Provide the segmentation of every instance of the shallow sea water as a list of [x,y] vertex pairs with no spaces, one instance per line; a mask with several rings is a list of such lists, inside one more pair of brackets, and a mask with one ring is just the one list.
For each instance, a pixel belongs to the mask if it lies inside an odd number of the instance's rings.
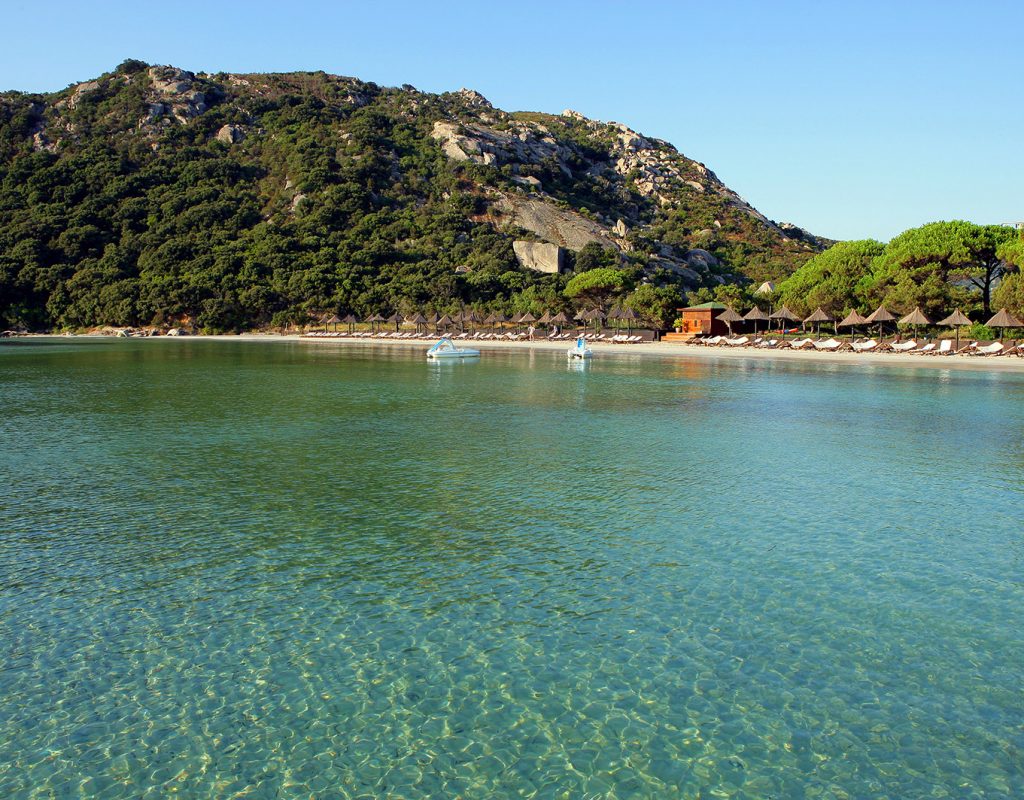
[[578,366],[553,353],[487,352],[475,363],[428,364],[417,350],[293,343],[52,341],[0,344],[0,797],[423,798],[1000,798],[1024,795],[1024,377],[976,372],[605,356]]

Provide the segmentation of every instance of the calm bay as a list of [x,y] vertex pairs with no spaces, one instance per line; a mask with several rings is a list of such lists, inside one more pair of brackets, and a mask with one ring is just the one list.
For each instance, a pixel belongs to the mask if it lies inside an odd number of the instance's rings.
[[419,350],[301,343],[34,339],[0,343],[0,646],[0,796],[7,797],[457,797],[1011,797],[1024,795],[1024,488],[1024,375],[1015,373],[614,355],[573,366],[560,353],[495,351],[469,363],[429,364]]

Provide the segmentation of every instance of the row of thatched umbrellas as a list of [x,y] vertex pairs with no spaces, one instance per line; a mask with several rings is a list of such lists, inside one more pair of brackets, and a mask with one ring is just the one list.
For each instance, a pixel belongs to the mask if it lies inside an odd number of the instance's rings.
[[[956,331],[957,347],[959,343],[959,328],[971,324],[971,320],[958,309],[942,320],[934,323],[919,307],[902,318],[898,318],[882,305],[866,318],[854,311],[838,322],[820,307],[803,320],[784,305],[780,308],[768,314],[756,306],[746,314],[741,316],[730,308],[716,318],[726,323],[731,335],[731,325],[736,322],[745,321],[753,321],[756,334],[758,321],[769,321],[774,320],[800,322],[804,325],[814,324],[816,332],[819,332],[821,323],[834,323],[837,331],[841,328],[852,328],[862,325],[879,325],[879,336],[881,337],[883,324],[893,322],[899,325],[914,325],[916,334],[918,326],[936,325],[953,327]],[[985,324],[989,327],[1003,329],[1011,327],[1024,327],[1024,323],[1017,319],[1002,308]]]
[[[412,323],[418,327],[432,325],[438,328],[467,323],[473,324],[498,325],[509,323],[520,325],[534,324],[545,325],[562,325],[572,322],[563,311],[553,315],[546,312],[539,318],[528,312],[508,316],[498,313],[493,313],[482,319],[471,309],[453,316],[432,314],[429,318],[419,313],[407,318],[397,313],[385,317],[376,313],[361,321],[351,313],[341,318],[336,315],[324,316],[319,322],[326,329],[329,324],[335,326],[342,324],[348,325],[351,331],[352,326],[361,322],[373,325],[383,323],[393,324],[397,329],[404,322]],[[582,322],[613,320],[625,321],[628,327],[639,318],[632,308],[614,309],[607,313],[595,308],[578,312],[572,319]]]

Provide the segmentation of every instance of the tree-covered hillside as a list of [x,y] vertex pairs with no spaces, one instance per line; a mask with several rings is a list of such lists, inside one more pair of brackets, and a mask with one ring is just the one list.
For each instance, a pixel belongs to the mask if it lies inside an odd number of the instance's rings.
[[[305,321],[312,312],[449,311],[464,305],[504,311],[572,307],[565,290],[573,270],[616,269],[623,273],[616,297],[650,307],[652,314],[667,313],[683,291],[733,280],[782,279],[827,245],[798,228],[769,221],[718,181],[712,172],[668,146],[614,123],[596,123],[570,111],[560,116],[502,112],[472,91],[436,95],[322,74],[195,75],[176,68],[126,61],[110,74],[51,95],[0,94],[0,325],[36,328],[158,324],[186,321],[208,331]],[[566,275],[529,270],[512,248],[514,241],[545,241],[565,248]]]

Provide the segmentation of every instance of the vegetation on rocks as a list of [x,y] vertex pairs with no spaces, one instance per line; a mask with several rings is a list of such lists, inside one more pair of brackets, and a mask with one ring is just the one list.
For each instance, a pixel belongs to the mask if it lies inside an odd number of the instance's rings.
[[[581,297],[564,293],[572,276],[542,274],[522,268],[512,249],[514,239],[557,241],[569,219],[587,243],[569,245],[571,270],[620,269],[629,278],[604,301],[625,301],[635,285],[642,292],[633,305],[653,313],[696,286],[787,274],[820,249],[822,242],[795,236],[757,214],[704,168],[661,141],[647,139],[620,125],[594,122],[575,115],[506,114],[472,91],[435,95],[318,73],[203,76],[129,59],[111,73],[51,95],[0,94],[0,325],[35,329],[183,323],[214,332],[304,322],[317,313],[449,312],[463,307],[510,312],[538,307],[570,310]],[[516,210],[519,200],[532,200],[531,211],[550,210],[554,233],[542,235]]]

